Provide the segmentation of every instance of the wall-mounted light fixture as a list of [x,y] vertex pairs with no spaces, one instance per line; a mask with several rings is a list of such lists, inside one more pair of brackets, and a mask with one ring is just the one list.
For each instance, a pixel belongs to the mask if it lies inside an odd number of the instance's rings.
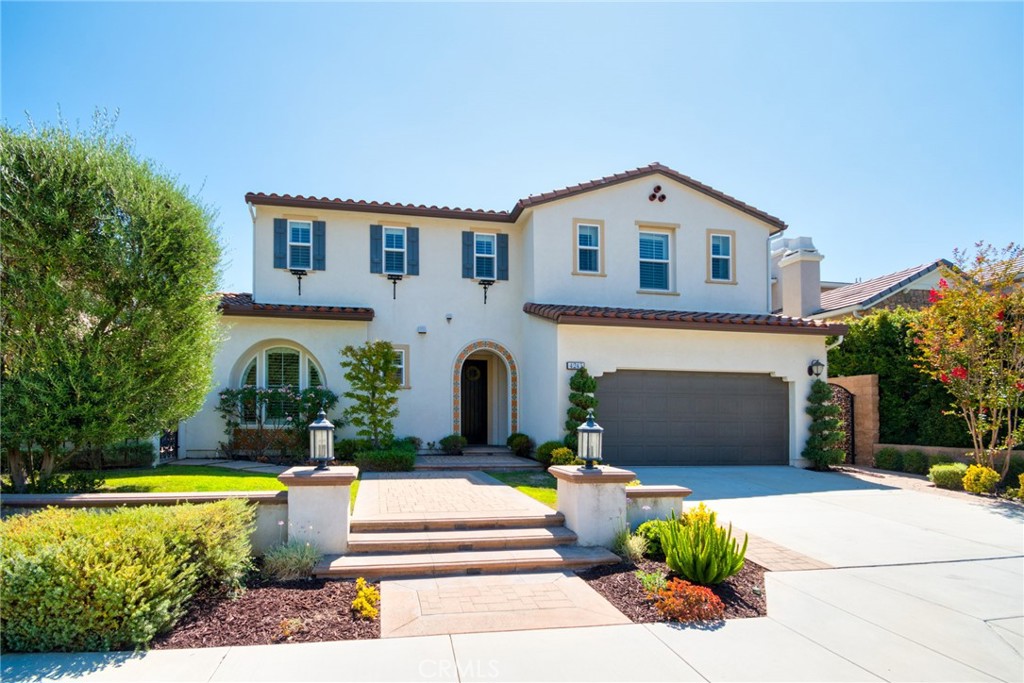
[[301,296],[301,284],[302,278],[308,275],[307,270],[300,270],[294,269],[289,271],[292,275],[297,277],[298,287],[298,296]]
[[423,325],[419,325],[416,330],[418,334],[423,335],[427,334],[427,327]]
[[446,313],[445,316],[446,322],[450,324],[453,318],[453,314],[451,313]]
[[392,283],[393,287],[393,300],[396,298],[397,283],[403,279],[403,274],[388,274],[387,279]]
[[821,361],[816,359],[808,366],[807,370],[809,376],[820,377],[825,366]]
[[486,305],[487,301],[487,297],[488,289],[495,284],[495,280],[480,279],[479,284],[483,287],[484,293],[484,304]]

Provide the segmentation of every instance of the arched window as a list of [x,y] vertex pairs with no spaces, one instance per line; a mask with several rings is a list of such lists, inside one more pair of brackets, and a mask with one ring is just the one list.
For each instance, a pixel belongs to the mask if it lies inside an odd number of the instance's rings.
[[[322,371],[313,357],[304,351],[295,348],[283,346],[274,346],[265,349],[256,354],[245,367],[239,377],[239,387],[254,386],[270,389],[288,388],[297,393],[303,389],[313,387],[326,387]],[[276,397],[267,405],[265,418],[269,422],[278,422],[284,420],[289,416],[296,416],[298,406],[295,399],[284,395]],[[248,424],[256,421],[255,406],[246,406],[245,419]]]

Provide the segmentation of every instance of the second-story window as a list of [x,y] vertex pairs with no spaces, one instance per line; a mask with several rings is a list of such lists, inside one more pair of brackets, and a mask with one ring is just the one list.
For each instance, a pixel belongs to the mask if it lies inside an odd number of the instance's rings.
[[578,249],[577,260],[577,270],[581,273],[600,273],[600,226],[580,223],[577,227],[577,245]]
[[670,261],[669,250],[669,235],[665,233],[639,232],[639,286],[641,290],[669,290],[669,265]]
[[406,254],[406,236],[404,228],[388,227],[384,227],[384,272],[387,274],[405,274]]
[[295,270],[309,270],[312,266],[312,221],[299,221],[289,220],[288,225],[288,250],[289,268]]
[[718,283],[735,283],[733,232],[713,232],[708,231],[708,274],[709,282]]
[[496,249],[496,236],[492,234],[477,233],[475,236],[475,247],[474,251],[475,257],[475,279],[494,280],[496,271],[495,265]]

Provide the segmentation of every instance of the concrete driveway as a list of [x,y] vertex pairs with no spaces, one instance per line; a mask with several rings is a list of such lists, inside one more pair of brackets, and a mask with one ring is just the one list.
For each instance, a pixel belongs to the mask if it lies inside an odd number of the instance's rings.
[[1023,680],[1024,672],[1024,507],[975,497],[947,497],[868,482],[840,473],[819,473],[784,467],[637,468],[635,472],[645,484],[682,484],[694,490],[688,501],[706,501],[721,517],[740,528],[828,564],[837,569],[769,573],[766,578],[770,617],[762,621],[775,622],[885,680]]

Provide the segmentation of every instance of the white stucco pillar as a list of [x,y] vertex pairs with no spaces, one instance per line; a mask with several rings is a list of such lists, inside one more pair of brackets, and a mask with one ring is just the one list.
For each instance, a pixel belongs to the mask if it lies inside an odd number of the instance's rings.
[[565,516],[565,525],[577,535],[578,545],[611,547],[617,533],[628,526],[625,485],[636,477],[634,472],[607,466],[597,467],[589,471],[580,466],[553,466],[547,471],[557,479],[557,497],[558,511]]
[[344,554],[347,550],[349,528],[350,486],[358,475],[358,468],[350,466],[338,466],[322,470],[309,467],[293,467],[280,474],[278,478],[288,489],[288,540],[301,540],[316,544],[324,554]]

